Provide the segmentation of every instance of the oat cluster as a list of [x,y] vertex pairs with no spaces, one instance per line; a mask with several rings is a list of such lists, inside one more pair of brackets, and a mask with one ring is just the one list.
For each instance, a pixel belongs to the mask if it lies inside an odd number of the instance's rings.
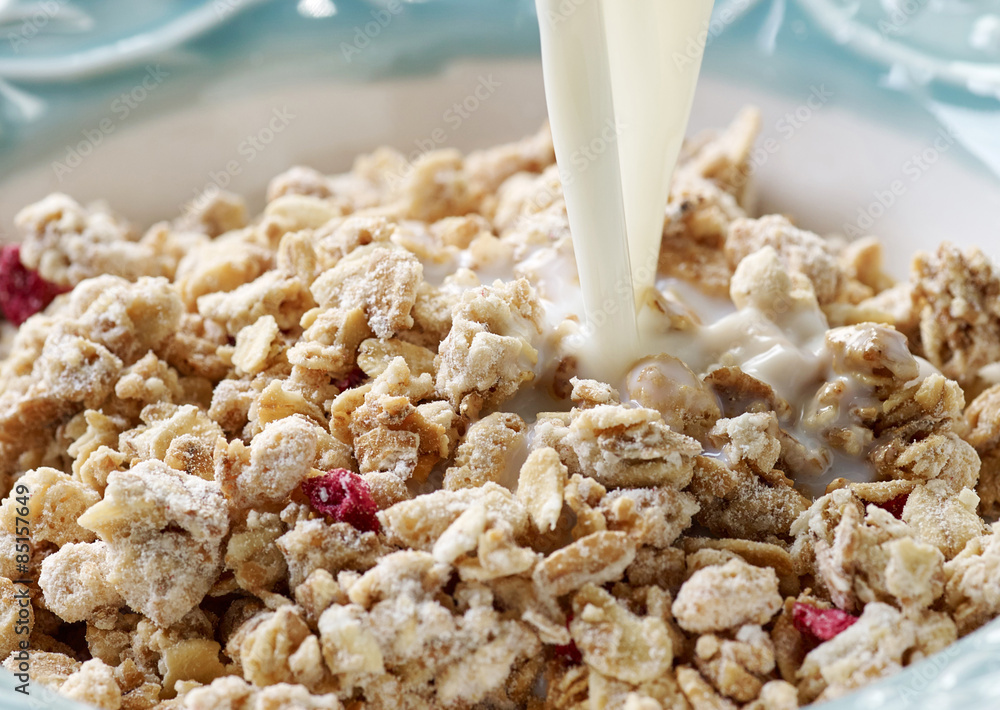
[[698,136],[686,145],[668,203],[659,271],[724,300],[746,326],[744,335],[820,330],[797,354],[817,366],[795,398],[757,377],[740,338],[719,338],[693,309],[664,293],[650,294],[664,331],[699,345],[700,365],[663,353],[638,363],[625,382],[586,379],[570,343],[581,327],[575,315],[562,320],[573,252],[548,132],[472,155],[435,150],[410,163],[389,148],[359,158],[349,173],[330,177],[298,166],[273,180],[263,214],[249,220],[242,200],[223,192],[140,234],[106,208],[53,194],[17,215],[20,268],[59,296],[0,340],[0,656],[13,668],[16,516],[15,481],[30,489],[31,675],[66,696],[107,710],[572,709],[787,710],[837,697],[937,652],[1000,614],[1000,543],[989,522],[1000,510],[1000,272],[981,253],[948,246],[916,257],[911,280],[896,284],[883,272],[878,241],[824,239],[777,215],[754,218],[747,157],[760,119],[748,109],[725,131]]

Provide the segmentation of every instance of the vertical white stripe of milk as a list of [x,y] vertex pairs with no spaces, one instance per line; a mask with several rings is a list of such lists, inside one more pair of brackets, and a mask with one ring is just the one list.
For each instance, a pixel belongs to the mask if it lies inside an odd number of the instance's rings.
[[560,171],[591,340],[581,353],[597,360],[594,369],[616,371],[634,359],[638,337],[624,213],[610,70],[600,0],[583,0],[575,5],[561,0],[535,0],[540,28],[545,91],[556,156]]
[[[615,116],[618,133],[620,169],[634,290],[637,300],[654,281],[671,178],[686,130],[701,63],[703,44],[700,40],[709,23],[714,0],[601,0],[611,74]],[[688,57],[690,47],[698,48],[698,57]]]
[[[641,356],[635,313],[637,296],[653,283],[671,174],[683,139],[701,61],[699,34],[707,25],[713,0],[583,0],[571,5],[562,0],[536,0],[540,26],[546,98],[590,331],[594,342],[582,351],[584,368],[607,378]],[[690,45],[700,50],[697,59],[677,65],[674,56],[687,56]]]

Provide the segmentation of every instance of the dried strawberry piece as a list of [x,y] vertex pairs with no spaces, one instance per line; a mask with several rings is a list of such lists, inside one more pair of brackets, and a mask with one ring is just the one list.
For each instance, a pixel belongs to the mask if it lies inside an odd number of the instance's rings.
[[876,503],[877,506],[885,510],[898,519],[902,519],[903,510],[908,498],[908,493],[904,493],[889,500],[882,503]]
[[[554,646],[553,649],[556,657],[571,665],[580,665],[583,661],[582,654],[575,642],[571,639],[568,644]],[[568,628],[574,617],[572,613],[567,613],[566,627]]]
[[5,245],[0,251],[0,310],[5,318],[16,325],[20,325],[31,316],[41,311],[58,295],[68,290],[45,280],[36,272],[23,266],[19,255],[20,245]]
[[358,475],[345,469],[337,468],[322,475],[305,480],[301,485],[302,491],[308,498],[314,510],[339,522],[346,522],[362,532],[380,532],[381,526],[376,515],[378,508],[372,497],[367,483]]
[[857,621],[857,617],[836,608],[828,609],[822,609],[805,603],[794,602],[792,618],[793,624],[799,632],[821,642],[830,640],[849,627]]
[[342,392],[357,386],[363,382],[367,377],[366,373],[356,366],[353,371],[344,378],[334,382],[335,386]]

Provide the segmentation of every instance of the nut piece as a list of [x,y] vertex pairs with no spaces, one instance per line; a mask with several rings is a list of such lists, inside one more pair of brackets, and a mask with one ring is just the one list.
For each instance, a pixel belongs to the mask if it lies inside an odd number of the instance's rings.
[[562,511],[564,486],[567,480],[567,469],[561,462],[555,449],[544,447],[531,452],[520,470],[517,488],[517,497],[523,503],[536,527],[543,532],[554,530]]
[[682,586],[672,606],[672,611],[679,625],[686,631],[697,633],[728,630],[747,624],[765,625],[781,607],[782,599],[778,592],[778,579],[773,569],[754,567],[736,558],[722,565],[714,565],[698,570]]
[[533,369],[539,357],[531,342],[541,333],[542,307],[534,290],[526,279],[520,279],[512,283],[495,282],[493,286],[467,291],[453,311],[452,327],[447,337],[442,341],[438,352],[436,388],[462,414],[475,417],[483,407],[495,407],[507,400],[525,383],[535,379]]

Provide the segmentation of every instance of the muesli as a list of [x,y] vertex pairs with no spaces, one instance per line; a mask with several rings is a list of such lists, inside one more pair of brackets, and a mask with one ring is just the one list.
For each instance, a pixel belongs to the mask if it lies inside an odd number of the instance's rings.
[[[843,695],[944,648],[1000,614],[1000,545],[989,522],[1000,512],[1000,386],[992,379],[1000,353],[1000,271],[980,253],[949,246],[915,257],[911,279],[896,284],[883,270],[878,240],[822,238],[777,215],[753,217],[748,158],[760,117],[748,108],[724,131],[697,136],[686,145],[668,203],[657,281],[646,316],[670,348],[637,363],[621,381],[600,381],[575,354],[583,337],[569,230],[548,132],[470,155],[439,149],[410,162],[391,148],[358,158],[350,173],[330,177],[299,166],[272,180],[264,213],[250,220],[240,197],[215,191],[176,219],[138,232],[102,204],[85,206],[58,193],[24,209],[15,220],[20,241],[0,254],[0,303],[4,311],[0,394],[0,659],[14,672],[26,655],[32,681],[103,709],[581,708],[786,710]],[[20,629],[17,599],[26,589],[31,602]]]

